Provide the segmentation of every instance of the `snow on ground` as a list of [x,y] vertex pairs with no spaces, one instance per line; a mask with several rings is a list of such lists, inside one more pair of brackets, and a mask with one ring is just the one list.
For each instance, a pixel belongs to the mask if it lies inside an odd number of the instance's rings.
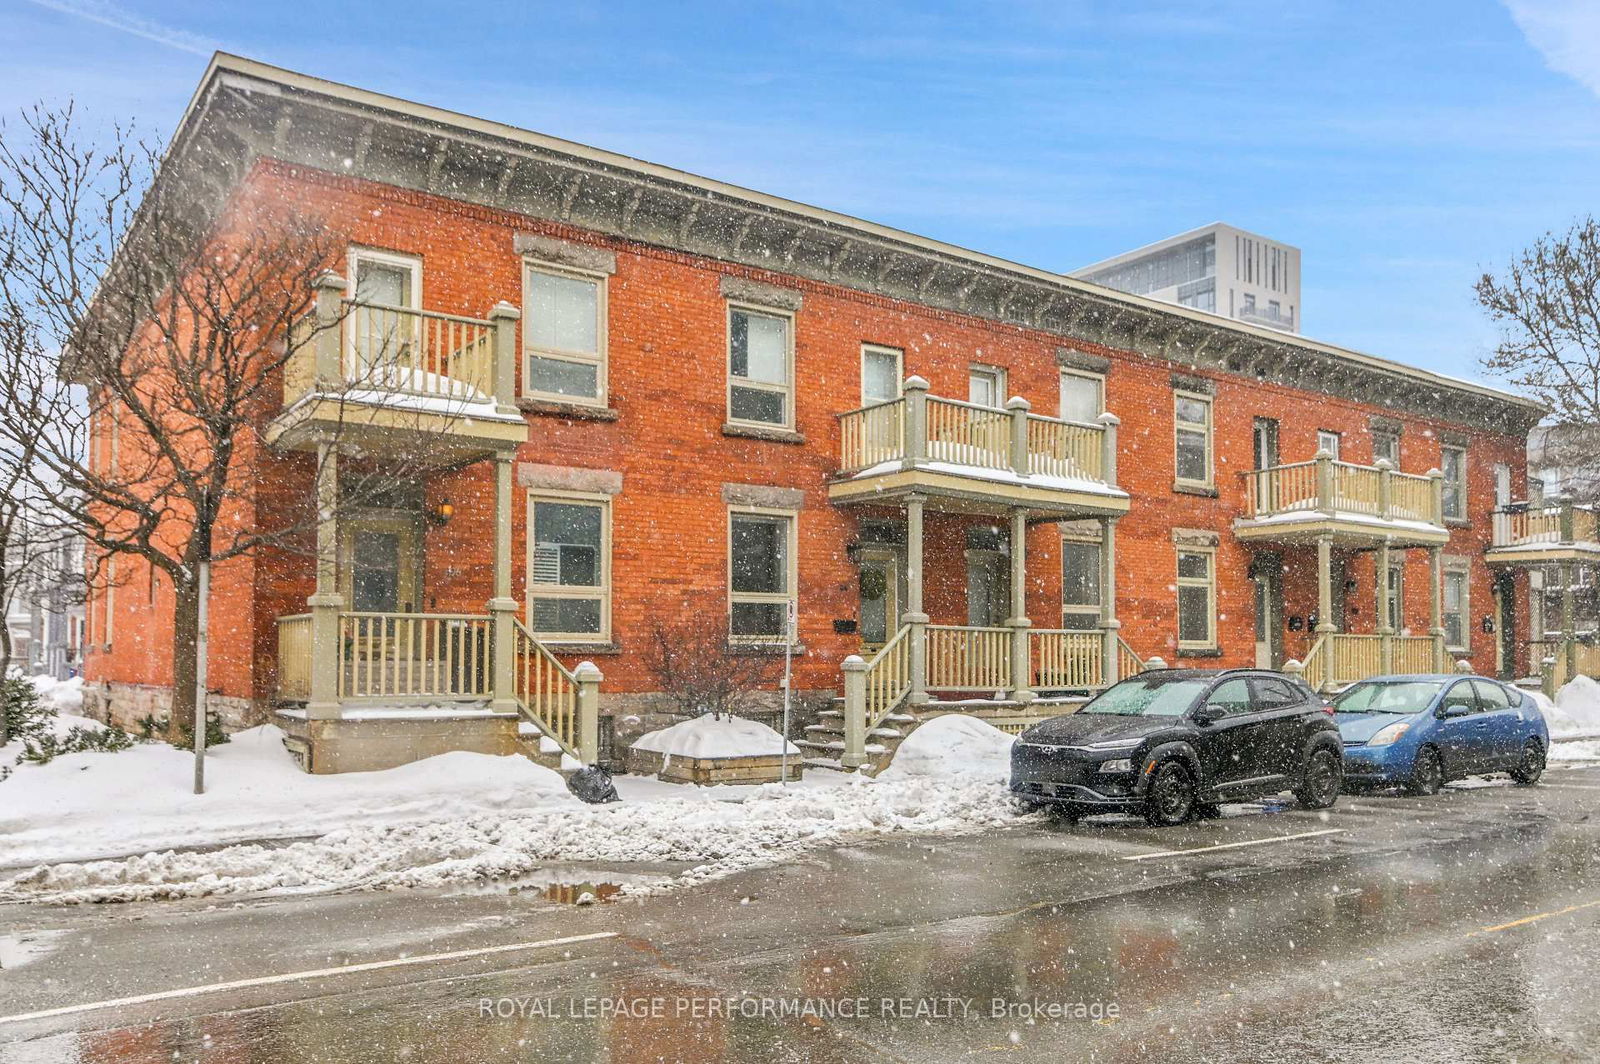
[[[1558,690],[1554,702],[1539,692],[1529,692],[1545,717],[1553,741],[1550,752],[1550,760],[1600,760],[1600,684],[1588,677],[1579,675]],[[1595,737],[1587,740],[1570,741],[1577,736]]]
[[1009,780],[1011,748],[1016,738],[977,718],[958,714],[946,714],[932,719],[917,727],[902,743],[880,777],[888,780],[919,776],[934,777],[969,778],[976,781],[995,781],[1003,785]]
[[42,704],[59,714],[80,714],[83,706],[83,682],[81,677],[75,677],[62,681],[49,676],[40,675],[30,677]]
[[801,755],[800,748],[788,742],[774,729],[758,721],[731,716],[715,717],[710,714],[704,714],[643,735],[632,743],[632,748],[664,754],[669,760],[672,756],[708,759],[759,756],[777,756],[786,751],[791,756]]
[[[1013,821],[1017,815],[997,770],[1000,740],[947,717],[914,731],[883,778],[850,776],[831,786],[762,785],[738,803],[712,800],[695,793],[593,806],[567,801],[530,809],[513,806],[409,824],[356,823],[316,839],[277,846],[242,844],[204,852],[158,852],[125,859],[48,865],[0,882],[0,896],[70,901],[108,901],[268,892],[294,892],[440,886],[524,875],[552,862],[694,862],[695,867],[664,884],[629,886],[630,893],[645,893],[688,885],[791,859],[817,847],[882,833],[966,833]],[[976,759],[985,767],[951,776],[952,744],[976,735],[990,745]],[[300,811],[315,811],[321,802],[303,787],[352,777],[301,777],[279,786]],[[456,772],[458,781],[484,769],[477,763]],[[403,770],[369,775],[389,777]]]
[[114,753],[88,752],[61,756],[43,765],[21,763],[0,787],[0,864],[12,867],[125,854],[176,846],[207,846],[249,840],[313,835],[354,824],[472,816],[491,811],[520,811],[533,806],[573,802],[560,775],[523,757],[452,752],[382,772],[306,775],[282,746],[282,731],[270,724],[235,733],[229,743],[212,748],[207,754],[207,795],[192,795],[193,755],[157,741]]

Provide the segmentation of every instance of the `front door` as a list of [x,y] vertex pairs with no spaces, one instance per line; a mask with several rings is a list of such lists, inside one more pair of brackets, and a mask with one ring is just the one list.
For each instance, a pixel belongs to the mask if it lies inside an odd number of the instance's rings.
[[1256,558],[1253,577],[1255,596],[1255,663],[1257,668],[1274,669],[1279,667],[1281,655],[1281,637],[1283,616],[1282,566],[1276,555],[1261,555]]
[[1008,615],[1010,592],[1010,558],[999,551],[968,549],[967,554],[967,581],[968,625],[980,627],[997,627],[1003,625]]
[[1497,572],[1495,576],[1495,595],[1497,602],[1497,674],[1501,679],[1510,680],[1515,678],[1517,669],[1516,657],[1517,645],[1516,633],[1517,629],[1515,603],[1515,578],[1511,572]]
[[899,603],[899,575],[902,569],[897,552],[891,549],[864,550],[859,562],[858,583],[860,597],[859,618],[861,640],[865,648],[874,649],[882,646],[898,630],[900,610]]
[[342,590],[349,610],[358,613],[410,613],[420,611],[420,568],[417,562],[418,531],[414,520],[401,517],[357,517],[349,523],[344,537]]

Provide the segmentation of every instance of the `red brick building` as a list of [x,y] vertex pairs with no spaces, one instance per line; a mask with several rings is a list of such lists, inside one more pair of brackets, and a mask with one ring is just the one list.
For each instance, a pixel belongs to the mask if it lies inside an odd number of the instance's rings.
[[[228,565],[214,576],[210,674],[217,703],[241,720],[277,710],[314,771],[390,762],[452,745],[503,748],[519,712],[568,749],[593,756],[593,707],[626,739],[658,705],[648,643],[656,620],[723,614],[740,653],[779,653],[790,603],[797,619],[793,688],[814,709],[855,683],[865,717],[817,727],[818,752],[860,756],[862,734],[895,708],[985,694],[1015,720],[1040,711],[1035,697],[1097,687],[1151,657],[1193,666],[1303,663],[1324,684],[1378,671],[1426,671],[1464,657],[1483,673],[1525,675],[1526,578],[1490,571],[1490,511],[1526,491],[1524,441],[1539,408],[1505,393],[1313,341],[1127,295],[840,215],[505,126],[219,55],[198,90],[165,165],[216,169],[212,218],[314,214],[349,242],[307,305],[334,323],[285,374],[285,401],[242,461],[259,522],[305,512],[351,460],[318,388],[379,361],[406,418],[449,417],[457,468],[402,486],[368,512],[323,522],[315,558],[287,551]],[[125,573],[89,605],[86,675],[102,712],[135,717],[164,697],[171,604],[157,579]],[[384,435],[401,430],[379,396],[360,419],[362,461],[381,463]],[[435,706],[428,714],[372,712],[405,703]]]

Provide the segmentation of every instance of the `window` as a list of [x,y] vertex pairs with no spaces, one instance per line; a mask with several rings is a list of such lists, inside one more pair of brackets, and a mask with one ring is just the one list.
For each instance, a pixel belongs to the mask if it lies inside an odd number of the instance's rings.
[[862,401],[864,406],[891,401],[899,398],[901,394],[903,356],[901,350],[873,345],[862,345]]
[[1302,704],[1306,698],[1287,681],[1271,677],[1252,677],[1250,681],[1255,693],[1255,701],[1258,709],[1265,710],[1279,709]]
[[1372,434],[1372,446],[1375,463],[1380,460],[1387,460],[1398,470],[1400,463],[1400,437],[1398,433],[1386,430],[1374,430]]
[[1097,541],[1074,538],[1064,538],[1062,543],[1063,555],[1063,629],[1078,631],[1092,630],[1098,628],[1101,611],[1101,544]]
[[1480,708],[1473,687],[1472,681],[1464,680],[1458,682],[1447,691],[1441,703],[1441,708],[1445,710],[1460,709],[1467,714],[1472,714],[1478,712]]
[[1185,548],[1178,551],[1177,560],[1178,650],[1208,650],[1216,647],[1214,560],[1214,552],[1206,549]]
[[529,395],[566,401],[603,403],[606,389],[606,284],[603,276],[529,264],[526,271],[524,346],[526,357],[524,391]]
[[1104,377],[1097,374],[1063,369],[1061,376],[1060,417],[1065,420],[1078,422],[1093,423],[1104,411]]
[[1318,452],[1326,451],[1337,461],[1340,457],[1340,448],[1341,438],[1338,432],[1327,430],[1319,430],[1317,434]]
[[1479,703],[1484,712],[1495,712],[1512,708],[1513,698],[1506,688],[1496,683],[1475,679],[1471,682],[1477,693]]
[[730,421],[787,427],[792,426],[792,316],[783,313],[729,305],[729,382],[728,405]]
[[1506,507],[1512,500],[1512,474],[1510,466],[1502,463],[1497,463],[1494,467],[1495,503],[1497,508]]
[[1254,294],[1246,293],[1242,295],[1241,314],[1254,314],[1256,311],[1256,300]]
[[974,404],[992,408],[1002,408],[1004,403],[1005,379],[1005,370],[995,367],[974,365],[969,368],[969,401]]
[[1466,651],[1469,646],[1469,606],[1468,573],[1464,569],[1446,570],[1443,574],[1443,617],[1446,646],[1452,650]]
[[1249,681],[1245,678],[1239,677],[1221,681],[1208,697],[1205,704],[1208,709],[1218,711],[1225,716],[1239,716],[1252,712],[1253,708],[1250,696]]
[[1175,428],[1176,480],[1181,484],[1210,488],[1212,482],[1212,402],[1210,397],[1193,393],[1177,392],[1175,396]]
[[349,296],[356,302],[412,309],[420,307],[421,262],[417,257],[363,248],[353,248],[349,254]]
[[794,597],[794,515],[759,511],[736,511],[730,514],[730,634],[733,639],[748,642],[786,642],[787,614]]
[[529,528],[531,541],[528,586],[532,630],[542,638],[554,640],[603,641],[610,638],[609,501],[579,496],[530,496]]
[[1466,515],[1466,451],[1465,447],[1446,445],[1441,448],[1441,467],[1443,474],[1443,515],[1448,520],[1463,520]]

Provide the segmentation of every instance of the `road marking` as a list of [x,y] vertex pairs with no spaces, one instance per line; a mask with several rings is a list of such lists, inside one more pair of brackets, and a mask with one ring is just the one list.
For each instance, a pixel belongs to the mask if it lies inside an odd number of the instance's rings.
[[1323,829],[1312,831],[1254,840],[1228,843],[1190,849],[1165,851],[1124,856],[1120,859],[1126,861],[1137,861],[1169,857],[1185,856],[1222,850],[1263,845],[1299,839],[1344,833],[1345,829]]
[[1468,937],[1497,932],[1512,928],[1531,924],[1552,917],[1567,915],[1576,912],[1600,906],[1600,900],[1596,900],[1523,918],[1494,926],[1485,927],[1473,932],[1469,933]]
[[224,991],[379,970],[598,940],[617,937],[617,932],[600,932],[546,940],[430,954],[305,971],[169,990],[141,995],[61,1007],[0,1017],[0,1024],[12,1023]]

